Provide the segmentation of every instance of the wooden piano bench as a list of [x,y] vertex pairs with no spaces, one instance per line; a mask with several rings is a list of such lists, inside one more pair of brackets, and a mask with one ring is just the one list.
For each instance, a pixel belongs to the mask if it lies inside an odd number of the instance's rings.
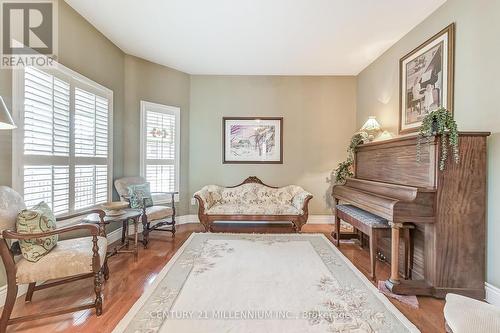
[[[353,227],[369,237],[370,263],[370,276],[373,281],[376,281],[376,260],[378,241],[380,237],[391,237],[391,227],[386,219],[371,213],[355,206],[347,204],[340,204],[335,206],[335,229],[332,234],[336,241],[335,243],[338,248],[340,245],[340,224],[342,220],[353,226]],[[408,278],[409,274],[410,260],[411,256],[410,249],[410,228],[403,228],[404,232],[403,232],[405,255],[404,278]]]

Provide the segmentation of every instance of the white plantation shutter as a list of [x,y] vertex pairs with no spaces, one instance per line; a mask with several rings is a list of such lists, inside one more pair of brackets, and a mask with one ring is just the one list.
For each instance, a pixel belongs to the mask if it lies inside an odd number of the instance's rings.
[[33,68],[28,67],[25,72],[24,126],[24,153],[30,155],[69,156],[69,117],[70,97],[69,84],[59,79]]
[[76,87],[75,92],[75,152],[76,156],[107,157],[108,139],[108,101],[101,97]]
[[57,215],[69,212],[69,166],[57,166],[24,166],[24,197],[26,206],[31,207],[44,200],[52,209],[55,215]]
[[107,201],[108,196],[107,165],[77,165],[75,168],[75,209],[79,209],[88,208]]
[[179,181],[179,143],[180,110],[179,108],[141,101],[141,108],[142,123],[141,132],[141,138],[142,142],[141,147],[141,173],[146,179],[150,183],[152,192],[165,192],[178,191]]
[[76,88],[75,91],[75,156],[95,156],[95,95],[78,88]]
[[[79,157],[79,162],[75,169],[75,209],[77,210],[91,207],[108,200],[108,179],[107,174],[108,170],[106,162],[108,147],[108,100],[97,95],[79,88],[75,88],[75,155]],[[85,160],[88,164],[82,164]]]
[[109,137],[111,113],[112,92],[60,65],[57,70],[42,70],[30,67],[14,72],[14,115],[19,126],[13,137],[13,187],[23,195],[27,206],[30,207],[44,201],[50,205],[56,215],[66,214],[90,207],[110,200],[111,141]]
[[[145,177],[150,184],[152,192],[168,192],[176,190],[175,185],[175,169],[174,165],[163,165],[147,164],[151,161],[146,161],[146,172]],[[166,160],[165,163],[169,163]]]
[[96,129],[95,133],[96,151],[95,155],[98,157],[107,157],[108,151],[108,142],[109,144],[108,135],[108,115],[109,105],[108,100],[99,96],[96,96]]

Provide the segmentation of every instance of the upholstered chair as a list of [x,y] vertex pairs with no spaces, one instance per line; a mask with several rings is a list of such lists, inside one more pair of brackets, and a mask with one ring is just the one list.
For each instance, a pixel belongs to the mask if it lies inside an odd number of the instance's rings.
[[[175,223],[175,195],[179,192],[152,192],[152,198],[143,198],[143,203],[142,207],[143,213],[142,215],[143,235],[142,241],[145,249],[147,247],[149,240],[149,233],[154,230],[171,232],[174,237],[176,232]],[[115,180],[115,187],[122,201],[130,202],[129,191],[129,186],[134,185],[141,185],[147,182],[144,177],[124,177],[119,179]],[[155,196],[159,195],[170,196],[170,203],[162,203],[154,202]],[[148,207],[146,201],[148,199],[153,199],[153,205]],[[125,239],[126,235],[123,232],[122,237],[122,243]]]
[[[98,226],[93,224],[78,224],[46,232],[33,234],[21,233],[16,233],[16,217],[26,207],[21,196],[12,189],[6,186],[0,186],[0,227],[1,231],[0,246],[0,254],[6,270],[7,278],[7,295],[0,322],[0,332],[5,332],[7,325],[78,311],[85,309],[95,308],[97,316],[101,315],[103,306],[101,288],[103,274],[107,280],[108,273],[106,261],[107,241],[105,237],[100,237],[100,230]],[[94,284],[95,300],[91,303],[44,313],[40,313],[14,318],[10,318],[17,296],[19,285],[28,284],[28,290],[26,296],[26,301],[31,302],[34,291],[51,287],[89,277],[94,277]],[[28,261],[21,256],[18,240],[24,240],[63,234],[76,231],[85,232],[91,236],[58,241],[55,247],[36,262]],[[93,213],[97,213],[103,220],[105,213],[101,210],[91,210],[63,218],[68,219]]]
[[481,301],[460,295],[451,293],[446,294],[446,303],[444,309],[445,324],[447,333],[459,333],[500,332],[500,307]]

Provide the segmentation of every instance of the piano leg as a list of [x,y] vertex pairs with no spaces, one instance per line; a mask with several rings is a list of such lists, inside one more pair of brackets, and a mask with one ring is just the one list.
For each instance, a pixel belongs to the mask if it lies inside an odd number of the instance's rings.
[[399,274],[399,255],[400,233],[400,229],[403,225],[399,223],[394,223],[390,222],[392,228],[391,233],[391,275],[389,280],[393,286],[400,283]]
[[410,273],[410,269],[413,255],[411,250],[412,246],[411,236],[410,232],[411,228],[404,228],[403,231],[403,235],[404,243],[403,241],[404,251],[404,259],[405,257],[404,266],[404,279],[409,279],[411,278]]
[[[389,279],[385,281],[385,286],[392,292],[396,294],[407,295],[418,295],[433,296],[433,290],[429,284],[427,284],[425,280],[400,280],[399,275],[399,255],[400,231],[403,227],[403,224],[399,223],[394,223],[390,222],[392,230],[391,239],[391,275]],[[408,256],[412,255],[411,250],[411,245],[406,245],[406,246],[410,252],[404,254]],[[409,237],[409,230],[404,230],[405,234],[405,237]],[[406,266],[405,264],[405,269],[409,269]],[[405,257],[405,261],[407,261],[407,257]]]

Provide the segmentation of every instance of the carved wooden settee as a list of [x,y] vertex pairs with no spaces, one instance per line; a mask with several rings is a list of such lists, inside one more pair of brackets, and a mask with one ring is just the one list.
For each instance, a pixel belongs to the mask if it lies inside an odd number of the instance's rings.
[[198,216],[206,231],[212,231],[213,221],[288,221],[292,222],[296,232],[300,232],[303,225],[307,222],[308,216],[308,204],[312,197],[310,193],[295,185],[291,185],[279,188],[264,184],[261,180],[256,177],[249,177],[239,185],[231,187],[223,187],[215,185],[209,185],[204,187],[199,191],[194,194],[199,206]]

